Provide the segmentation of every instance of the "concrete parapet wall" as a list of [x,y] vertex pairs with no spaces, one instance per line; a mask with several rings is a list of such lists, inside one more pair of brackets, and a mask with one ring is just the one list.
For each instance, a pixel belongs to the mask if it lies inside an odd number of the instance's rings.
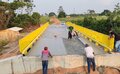
[[[36,72],[38,70],[42,69],[42,65],[40,64],[42,64],[41,59],[40,57],[22,57],[21,55],[19,56],[18,56],[6,59],[0,60],[0,74],[16,74],[31,73]],[[51,59],[49,59],[49,68],[55,68],[59,67],[66,68],[74,68],[82,66],[86,66],[87,64],[86,65],[86,60],[84,56],[76,55],[68,55],[64,56],[55,56]],[[120,54],[108,54],[104,55],[96,55],[95,59],[96,61],[96,65],[98,66],[102,66],[100,65],[105,66],[116,67],[120,66]]]

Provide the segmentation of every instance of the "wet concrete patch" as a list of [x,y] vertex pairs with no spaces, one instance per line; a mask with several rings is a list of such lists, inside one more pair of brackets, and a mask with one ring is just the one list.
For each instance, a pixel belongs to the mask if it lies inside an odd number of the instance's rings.
[[84,45],[81,43],[83,42],[81,42],[77,39],[76,38],[69,40],[71,39],[67,39],[63,38],[63,42],[65,46],[67,54],[70,55],[75,55],[73,54],[77,55],[75,54],[80,55],[84,55],[85,53],[84,49]]

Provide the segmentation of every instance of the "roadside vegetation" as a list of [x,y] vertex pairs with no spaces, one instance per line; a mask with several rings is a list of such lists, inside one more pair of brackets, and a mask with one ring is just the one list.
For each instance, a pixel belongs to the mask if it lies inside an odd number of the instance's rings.
[[0,40],[0,54],[1,56],[1,52],[4,48],[4,46],[8,44],[8,41],[4,40]]
[[[20,13],[22,14],[17,14],[15,11],[21,8],[27,7],[27,8],[31,7],[31,9],[34,5],[29,3],[21,2],[13,1],[15,2],[10,3],[0,2],[0,29],[5,29],[7,28],[16,26],[26,28],[24,27],[39,25],[39,24],[43,24],[49,21],[49,17],[53,16],[54,15],[60,19],[62,21],[71,21],[71,22],[81,26],[86,27],[105,34],[109,34],[109,32],[111,29],[111,27],[113,31],[114,30],[118,35],[120,32],[120,5],[119,3],[115,5],[114,11],[106,10],[105,10],[101,13],[95,13],[95,11],[93,10],[88,10],[88,13],[82,14],[73,14],[67,15],[64,10],[62,6],[59,7],[58,11],[58,15],[57,15],[53,12],[50,13],[45,15],[44,16],[39,14],[38,12],[33,12],[32,14],[28,14],[32,11],[26,11],[29,13],[24,14]],[[70,18],[68,17],[66,16],[70,16]]]
[[70,16],[68,17],[64,18],[66,17],[58,18],[62,21],[66,21],[64,22],[69,21],[76,24],[87,28],[92,29],[99,32],[106,34],[109,34],[109,31],[112,29],[115,33],[120,35],[120,4],[119,3],[115,5],[114,11],[106,10],[105,10],[101,13],[95,13],[95,11],[93,10],[88,10],[88,13],[82,14],[71,14],[66,16]]
[[[15,1],[11,3],[1,2],[0,3],[0,22],[1,26],[0,24],[0,30],[6,29],[10,27],[14,27],[15,26],[24,28],[30,26],[35,26],[36,25],[43,24],[48,21],[48,17],[47,16],[43,16],[41,15],[37,12],[35,12],[31,13],[31,11],[34,6],[33,4],[26,2],[28,3],[24,2]],[[22,7],[23,9],[26,8],[25,11],[26,9],[26,13],[23,14],[23,12],[19,13],[19,14],[15,11],[20,10],[22,11]]]
[[[19,54],[18,47],[18,39],[13,38],[15,36],[17,38],[21,38],[26,35],[30,32],[34,30],[39,27],[40,27],[40,24],[44,24],[44,23],[48,22],[48,17],[46,16],[44,16],[37,12],[32,12],[34,5],[32,3],[28,2],[24,2],[16,1],[8,3],[9,2],[4,2],[0,1],[0,33],[2,37],[0,37],[1,38],[0,41],[0,58],[10,57],[10,56]],[[23,28],[23,30],[21,34],[20,32],[20,36],[18,36],[11,31],[5,30],[11,27],[19,27]],[[12,41],[12,39],[7,40],[9,37],[14,39],[16,40]],[[10,53],[7,53],[8,52]]]

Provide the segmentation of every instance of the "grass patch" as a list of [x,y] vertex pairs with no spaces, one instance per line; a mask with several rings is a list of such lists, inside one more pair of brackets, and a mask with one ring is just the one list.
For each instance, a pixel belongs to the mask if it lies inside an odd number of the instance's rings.
[[0,43],[0,52],[5,48],[3,47],[9,43],[7,40],[1,40]]
[[43,24],[49,21],[49,17],[45,16],[41,16],[40,21],[41,24]]

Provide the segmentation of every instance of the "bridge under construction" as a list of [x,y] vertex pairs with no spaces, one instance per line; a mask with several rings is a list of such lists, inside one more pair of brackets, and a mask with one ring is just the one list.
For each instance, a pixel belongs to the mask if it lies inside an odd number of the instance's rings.
[[[43,34],[36,42],[31,49],[27,56],[41,56],[41,53],[44,47],[47,46],[51,52],[53,56],[54,54],[55,56],[57,55],[61,56],[59,55],[73,55],[77,54],[79,55],[83,55],[85,54],[84,49],[84,43],[80,40],[78,39],[80,38],[84,40],[85,43],[89,43],[91,45],[92,42],[89,42],[85,41],[86,40],[82,38],[84,37],[75,37],[72,39],[68,39],[68,27],[65,25],[59,25],[51,24],[53,25],[49,25],[49,26]],[[92,48],[93,47],[96,54],[103,54],[105,53],[102,47],[98,47],[92,44]]]
[[[51,24],[47,23],[43,25],[41,25],[41,27],[32,32],[26,36],[19,40],[19,48],[21,55],[13,57],[6,59],[1,60],[0,63],[0,73],[3,74],[20,74],[29,73],[33,73],[37,71],[42,69],[41,60],[41,52],[45,46],[47,46],[53,56],[53,58],[49,60],[49,69],[61,68],[65,69],[67,68],[72,69],[70,68],[75,68],[83,66],[86,66],[86,62],[84,54],[85,54],[84,49],[84,44],[86,44],[86,43],[93,47],[96,56],[95,57],[96,62],[97,66],[102,66],[119,67],[120,65],[120,54],[116,54],[114,53],[110,54],[106,53],[109,51],[109,52],[113,51],[114,45],[114,38],[109,38],[109,36],[92,30],[86,28],[81,26],[79,26],[70,22],[66,22],[66,24],[57,25],[55,24]],[[75,31],[78,33],[78,36],[73,37],[72,39],[68,39],[68,28],[69,26],[73,26]],[[55,74],[54,70],[52,74]],[[114,57],[114,62],[113,60]],[[8,71],[3,71],[6,70]],[[67,70],[66,73],[68,72]]]

